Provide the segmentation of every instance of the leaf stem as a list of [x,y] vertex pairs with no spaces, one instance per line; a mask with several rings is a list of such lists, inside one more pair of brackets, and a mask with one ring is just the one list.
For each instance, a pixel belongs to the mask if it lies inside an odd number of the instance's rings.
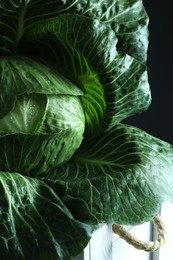
[[16,35],[16,40],[14,52],[17,53],[18,43],[21,38],[22,38],[23,33],[24,29],[23,31],[24,25],[24,19],[26,12],[27,6],[25,3],[25,5],[21,10],[19,14],[18,21],[18,25]]

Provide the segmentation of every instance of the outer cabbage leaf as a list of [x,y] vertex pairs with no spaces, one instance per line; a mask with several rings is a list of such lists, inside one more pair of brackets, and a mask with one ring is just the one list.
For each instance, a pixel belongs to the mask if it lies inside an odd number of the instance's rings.
[[0,117],[4,116],[7,113],[13,108],[17,96],[24,94],[30,94],[34,93],[45,94],[60,94],[77,95],[81,95],[82,91],[79,89],[67,79],[57,72],[53,70],[39,62],[33,60],[27,57],[21,56],[11,56],[13,57],[3,58],[0,61],[0,79],[1,83],[0,90]]
[[90,215],[87,216],[83,211],[78,208],[80,214],[79,218],[89,222],[91,216],[97,217],[99,222],[115,223],[131,225],[139,224],[151,220],[158,211],[163,200],[172,200],[173,194],[173,179],[172,175],[173,155],[173,147],[165,142],[153,137],[137,128],[120,124],[96,141],[85,143],[68,163],[61,166],[48,174],[48,176],[43,180],[56,190],[70,209],[70,211],[76,213],[75,207],[73,200],[79,198],[85,202],[90,211]]
[[55,17],[60,14],[67,14],[71,13],[91,17],[89,18],[97,19],[111,27],[116,34],[119,40],[118,49],[119,51],[127,53],[136,58],[142,60],[140,61],[145,61],[147,57],[148,37],[148,17],[145,10],[141,0],[132,0],[128,1],[124,0],[91,0],[87,1],[83,0],[72,0],[70,1],[56,0],[49,2],[45,2],[44,0],[40,0],[35,3],[35,5],[29,5],[29,7],[26,14],[27,16],[26,24],[28,25],[39,20],[43,20],[49,17]]
[[77,255],[87,244],[93,230],[96,226],[84,224],[74,219],[72,215],[64,205],[55,192],[45,184],[38,180],[24,177],[16,173],[0,172],[0,205],[1,203],[0,216],[1,221],[0,224],[0,245],[1,249],[0,254],[1,259],[7,259],[11,260],[16,259],[20,260],[39,259],[51,259],[49,260],[69,259],[73,256]]
[[108,24],[117,34],[121,44],[119,45],[120,51],[126,52],[135,57],[143,61],[146,60],[146,53],[148,42],[148,35],[147,31],[148,19],[141,0],[131,0],[127,2],[126,0],[98,0],[87,1],[83,0],[73,0],[69,1],[59,0],[48,1],[40,0],[36,1],[32,0],[21,0],[23,1],[15,0],[12,1],[0,0],[0,11],[1,15],[0,30],[4,33],[0,35],[1,42],[0,51],[0,56],[10,55],[16,51],[18,43],[26,27],[33,24],[39,20],[43,20],[51,17],[55,17],[61,14],[66,14],[73,13],[98,19],[103,23]]
[[86,118],[86,125],[89,137],[100,133],[105,129],[109,129],[125,118],[136,113],[140,113],[148,108],[151,100],[146,67],[137,60],[126,54],[118,53],[116,49],[117,38],[115,33],[111,28],[97,20],[77,15],[59,15],[58,17],[35,23],[33,26],[28,27],[25,32],[25,36],[21,42],[20,49],[23,54],[38,56],[45,60],[45,63],[54,64],[54,68],[58,70],[61,66],[61,72],[86,93],[81,97]]

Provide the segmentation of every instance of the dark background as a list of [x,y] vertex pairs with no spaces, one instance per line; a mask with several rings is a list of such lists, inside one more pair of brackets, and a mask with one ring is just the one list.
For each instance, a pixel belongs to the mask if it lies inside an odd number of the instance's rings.
[[150,20],[149,27],[149,40],[148,59],[147,63],[148,67],[149,81],[152,94],[152,102],[148,110],[145,112],[143,114],[131,117],[126,122],[134,125],[163,140],[173,144],[173,115],[172,117],[173,109],[173,38],[173,16],[171,0],[144,0],[143,2],[146,10],[148,14]]

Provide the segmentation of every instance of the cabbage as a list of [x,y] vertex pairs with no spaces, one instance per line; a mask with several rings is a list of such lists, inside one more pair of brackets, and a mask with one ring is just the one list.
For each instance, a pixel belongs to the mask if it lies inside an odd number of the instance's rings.
[[151,95],[146,65],[148,42],[148,17],[141,0],[110,0],[100,1],[70,0],[66,1],[56,0],[47,1],[39,0],[14,0],[10,1],[0,0],[0,155],[0,258],[17,260],[22,259],[70,259],[82,251],[101,222],[135,225],[151,220],[165,200],[173,200],[173,146],[139,129],[123,123],[125,118],[146,111],[151,103]]

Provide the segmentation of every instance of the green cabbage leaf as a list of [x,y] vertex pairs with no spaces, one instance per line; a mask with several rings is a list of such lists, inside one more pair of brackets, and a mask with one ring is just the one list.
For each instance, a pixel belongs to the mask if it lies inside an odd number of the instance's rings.
[[[156,138],[137,128],[123,124],[118,124],[115,128],[95,140],[83,144],[68,163],[61,165],[47,175],[44,179],[49,185],[61,195],[64,202],[70,210],[81,220],[89,221],[88,217],[82,209],[83,205],[81,203],[81,211],[79,210],[80,200],[76,212],[76,200],[79,198],[84,201],[92,216],[96,217],[98,222],[117,223],[125,225],[135,225],[146,222],[152,219],[159,210],[160,206],[163,201],[169,200],[173,201],[171,194],[173,194],[173,180],[172,175],[173,153],[173,147],[169,144]],[[78,216],[78,209],[80,213]]]
[[67,256],[75,254],[83,248],[87,244],[88,238],[91,234],[94,226],[75,220],[72,215],[64,205],[56,193],[44,183],[33,178],[25,177],[17,173],[0,172],[1,208],[0,214],[1,218],[1,232],[0,239],[1,251],[0,255],[2,259],[67,259]]

